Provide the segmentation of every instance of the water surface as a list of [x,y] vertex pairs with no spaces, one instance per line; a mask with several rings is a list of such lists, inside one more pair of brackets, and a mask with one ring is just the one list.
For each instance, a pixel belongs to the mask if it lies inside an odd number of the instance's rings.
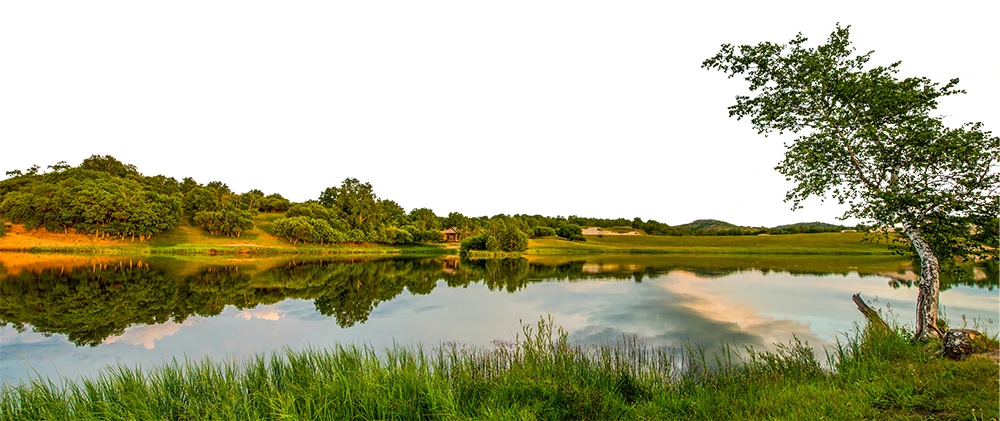
[[[0,379],[15,384],[36,373],[47,378],[93,376],[108,365],[151,366],[171,359],[242,358],[255,353],[352,343],[384,348],[398,343],[432,348],[447,340],[488,347],[493,339],[512,340],[523,322],[531,324],[547,314],[568,331],[572,342],[587,344],[615,341],[625,335],[638,335],[658,346],[674,347],[696,344],[712,349],[722,343],[766,348],[790,340],[793,335],[819,349],[830,345],[862,319],[849,298],[857,291],[912,327],[916,291],[908,262],[891,257],[797,256],[580,256],[484,261],[420,258],[351,259],[255,259],[115,257],[87,258],[72,256],[0,254]],[[980,320],[994,333],[1000,305],[994,268],[977,271],[978,280],[944,284],[940,299],[953,325]]]

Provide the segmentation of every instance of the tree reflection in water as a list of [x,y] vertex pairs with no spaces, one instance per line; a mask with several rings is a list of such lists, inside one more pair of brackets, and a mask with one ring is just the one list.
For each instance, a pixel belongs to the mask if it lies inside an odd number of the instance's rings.
[[[398,296],[405,290],[418,295],[430,294],[440,280],[449,287],[465,287],[479,282],[491,290],[514,293],[536,282],[606,279],[637,282],[676,270],[682,270],[703,278],[716,278],[747,270],[801,274],[820,274],[856,272],[873,275],[879,271],[862,269],[811,268],[807,265],[779,263],[790,260],[761,261],[708,259],[703,262],[689,257],[678,259],[661,258],[638,264],[593,261],[586,258],[530,262],[525,258],[478,260],[397,258],[392,259],[291,261],[252,271],[236,265],[205,265],[193,271],[178,269],[169,264],[94,264],[72,268],[58,267],[11,272],[0,263],[0,322],[21,331],[30,328],[45,335],[64,334],[73,344],[95,346],[137,324],[159,324],[172,320],[180,324],[191,315],[212,316],[220,314],[228,304],[242,310],[276,303],[290,298],[312,300],[318,313],[335,318],[338,325],[347,328],[366,321],[377,306]],[[992,276],[981,279],[956,278],[942,283],[942,289],[958,284],[991,289],[997,285],[996,262],[978,270]],[[912,286],[905,281],[894,280],[898,286]]]

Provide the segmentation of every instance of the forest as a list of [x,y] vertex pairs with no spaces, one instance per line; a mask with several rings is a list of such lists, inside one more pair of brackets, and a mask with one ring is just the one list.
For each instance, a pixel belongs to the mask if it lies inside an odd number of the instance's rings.
[[586,241],[581,226],[635,230],[648,235],[748,235],[814,232],[837,232],[849,227],[820,223],[798,224],[772,228],[738,226],[721,221],[699,220],[688,224],[673,226],[653,220],[593,218],[575,216],[505,215],[470,217],[456,211],[440,216],[429,208],[415,208],[408,212],[395,201],[378,197],[370,184],[351,178],[322,191],[315,200],[294,203],[277,193],[266,194],[256,189],[241,193],[234,192],[222,181],[213,181],[203,184],[188,176],[180,180],[162,175],[145,176],[136,167],[109,156],[93,155],[74,168],[63,161],[43,169],[37,165],[25,170],[8,171],[6,179],[0,181],[0,236],[5,232],[7,223],[22,224],[25,229],[44,228],[52,232],[78,233],[127,241],[143,241],[185,223],[202,228],[209,235],[238,237],[255,226],[255,217],[260,213],[284,213],[270,226],[271,234],[293,243],[327,244],[350,243],[410,244],[444,242],[443,229],[455,228],[464,240],[462,250],[524,251],[529,238],[556,236],[575,241]]

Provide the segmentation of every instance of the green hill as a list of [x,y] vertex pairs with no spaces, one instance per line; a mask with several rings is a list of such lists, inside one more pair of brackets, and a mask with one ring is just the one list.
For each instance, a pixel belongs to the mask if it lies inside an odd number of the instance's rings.
[[801,222],[799,223],[789,224],[773,227],[773,229],[783,229],[799,227],[815,227],[825,229],[847,229],[851,227],[839,225],[820,222]]
[[686,224],[676,226],[679,228],[686,229],[692,231],[715,231],[734,228],[739,228],[739,226],[723,221],[711,219],[699,219]]

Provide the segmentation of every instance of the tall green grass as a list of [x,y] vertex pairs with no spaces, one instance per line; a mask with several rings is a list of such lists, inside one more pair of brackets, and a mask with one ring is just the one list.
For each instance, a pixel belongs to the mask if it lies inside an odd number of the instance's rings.
[[519,419],[880,419],[971,418],[974,409],[980,418],[998,417],[998,364],[980,357],[958,362],[931,357],[933,345],[912,341],[909,332],[899,329],[889,332],[856,331],[827,354],[826,368],[808,345],[795,340],[769,351],[730,347],[711,357],[695,347],[673,351],[650,346],[639,338],[625,337],[617,343],[586,347],[570,345],[565,332],[544,319],[526,327],[512,342],[496,341],[491,348],[476,348],[450,342],[432,350],[398,346],[382,351],[365,346],[293,350],[236,361],[174,361],[150,370],[120,366],[107,369],[97,379],[56,382],[37,378],[18,386],[4,386],[0,394],[0,420],[100,419]]

